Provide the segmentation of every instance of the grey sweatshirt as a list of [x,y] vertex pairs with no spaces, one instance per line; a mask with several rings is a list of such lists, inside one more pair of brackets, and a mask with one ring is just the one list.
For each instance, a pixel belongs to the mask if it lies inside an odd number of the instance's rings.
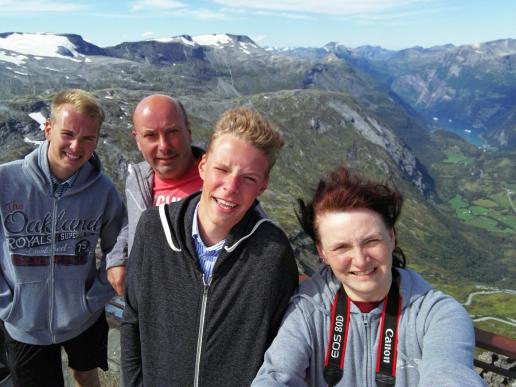
[[[472,323],[464,308],[452,298],[434,289],[412,270],[397,269],[400,274],[400,294],[402,298],[402,312],[399,328],[399,339],[396,369],[396,386],[484,386],[483,382],[471,367],[475,340]],[[326,386],[323,375],[330,325],[331,307],[334,297],[340,286],[329,268],[325,267],[321,271],[302,283],[297,294],[292,298],[277,336],[265,355],[265,361],[252,385],[254,387],[291,386]],[[351,304],[349,331],[342,378],[338,386],[375,386],[375,371],[382,304],[369,313],[362,313],[355,305]]]
[[96,267],[95,249],[100,238],[101,253],[106,254],[114,245],[123,220],[124,207],[119,194],[110,180],[101,173],[99,160],[95,155],[79,171],[73,186],[57,199],[53,195],[47,156],[48,142],[44,143],[23,159],[0,165],[0,200],[1,204],[0,251],[0,319],[4,321],[8,332],[15,340],[30,344],[45,345],[62,342],[75,337],[94,323],[100,315],[106,303],[115,294],[106,277],[104,254],[99,268]]

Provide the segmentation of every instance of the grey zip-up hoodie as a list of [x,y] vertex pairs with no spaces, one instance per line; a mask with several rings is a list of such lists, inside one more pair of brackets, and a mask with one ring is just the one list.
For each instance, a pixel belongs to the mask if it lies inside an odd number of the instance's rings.
[[102,252],[106,254],[114,245],[123,220],[124,207],[119,194],[110,180],[101,173],[99,160],[95,155],[80,169],[73,185],[59,198],[54,198],[47,157],[48,143],[46,141],[22,160],[14,161],[0,166],[0,203],[1,226],[0,231],[1,252],[0,297],[0,316],[8,332],[15,340],[29,344],[46,345],[62,342],[75,337],[92,325],[99,317],[106,303],[115,294],[106,277],[104,254],[99,268],[96,267],[95,249],[99,238]]
[[243,219],[233,227],[226,239],[226,243],[217,260],[211,281],[206,281],[200,268],[191,235],[194,210],[199,201],[200,194],[194,194],[181,201],[158,207],[153,207],[144,212],[137,227],[137,233],[127,266],[124,320],[121,327],[122,373],[125,386],[178,386],[241,387],[250,385],[263,360],[263,355],[275,336],[287,304],[297,284],[298,274],[292,250],[286,235],[276,226],[262,216],[255,206],[247,211]]
[[[475,339],[472,323],[464,308],[452,298],[434,289],[412,270],[397,269],[400,275],[400,294],[402,298],[402,312],[399,328],[399,339],[396,370],[396,386],[484,386],[483,382],[472,368],[473,354]],[[299,291],[292,298],[277,336],[265,355],[265,361],[252,385],[253,387],[292,386],[326,386],[323,373],[329,333],[332,301],[341,284],[325,266],[311,278],[301,283]],[[375,373],[382,304],[369,313],[363,313],[352,303],[342,379],[337,386],[358,386],[363,387],[376,386]]]
[[[136,164],[130,164],[128,168],[129,172],[126,181],[125,189],[127,212],[127,217],[117,239],[116,244],[111,252],[107,255],[107,268],[126,265],[129,254],[132,248],[136,227],[142,213],[148,208],[153,207],[153,183],[154,171],[145,160]],[[197,160],[205,153],[203,149],[192,145],[192,152]]]

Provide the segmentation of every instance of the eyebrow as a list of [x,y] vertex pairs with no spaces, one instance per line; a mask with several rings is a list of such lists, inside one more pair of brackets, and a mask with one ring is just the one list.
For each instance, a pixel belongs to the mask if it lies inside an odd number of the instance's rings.
[[[361,238],[360,243],[361,244],[368,241],[372,239],[379,239],[383,240],[384,239],[381,233],[376,232],[366,235],[365,237]],[[348,247],[354,244],[348,241],[340,241],[335,243],[335,245],[329,247],[333,250],[344,247]]]
[[[258,171],[252,170],[240,170],[238,175],[249,176],[255,176],[260,178],[266,176],[264,172],[264,174],[262,174]],[[232,168],[231,167],[230,165],[224,162],[218,161],[214,161],[213,164],[214,167],[220,167],[228,169]]]

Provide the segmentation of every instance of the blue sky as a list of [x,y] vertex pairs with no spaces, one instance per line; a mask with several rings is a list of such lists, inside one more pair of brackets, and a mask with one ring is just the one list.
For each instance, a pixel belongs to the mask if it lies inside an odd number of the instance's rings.
[[349,47],[355,47],[367,44],[392,49],[399,49],[419,45],[425,47],[449,43],[458,45],[476,43],[505,38],[516,38],[516,0],[510,0],[272,0],[201,0],[197,1],[167,0],[0,0],[0,32],[37,32],[76,33],[96,45],[104,47],[124,42],[176,36],[183,34],[196,35],[216,33],[227,33],[247,35],[261,46],[304,46],[319,47],[331,41],[337,41]]

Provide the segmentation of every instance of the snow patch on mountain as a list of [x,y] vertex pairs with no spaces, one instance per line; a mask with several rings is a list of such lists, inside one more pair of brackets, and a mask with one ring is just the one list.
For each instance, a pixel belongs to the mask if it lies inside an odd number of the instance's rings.
[[208,35],[199,35],[195,36],[192,38],[194,42],[200,45],[207,46],[219,46],[232,43],[232,38],[225,34],[210,34]]
[[36,33],[14,33],[4,37],[0,37],[0,49],[11,51],[26,55],[48,57],[53,57],[73,60],[77,61],[76,58],[84,56],[77,52],[76,47],[67,37],[48,33],[34,34]]
[[238,48],[245,54],[250,55],[252,50],[259,47],[251,41],[242,40],[238,37],[225,34],[205,34],[191,37],[187,35],[165,38],[150,39],[152,41],[156,41],[162,43],[179,43],[188,46],[207,46],[217,48],[233,47]]
[[26,56],[9,52],[4,51],[0,51],[0,61],[4,61],[12,63],[17,65],[20,66],[24,64],[27,58]]
[[175,37],[161,38],[151,39],[151,41],[156,41],[162,43],[180,43],[184,45],[195,46],[195,42],[194,42],[190,39],[189,39],[184,36],[177,36],[179,37]]

